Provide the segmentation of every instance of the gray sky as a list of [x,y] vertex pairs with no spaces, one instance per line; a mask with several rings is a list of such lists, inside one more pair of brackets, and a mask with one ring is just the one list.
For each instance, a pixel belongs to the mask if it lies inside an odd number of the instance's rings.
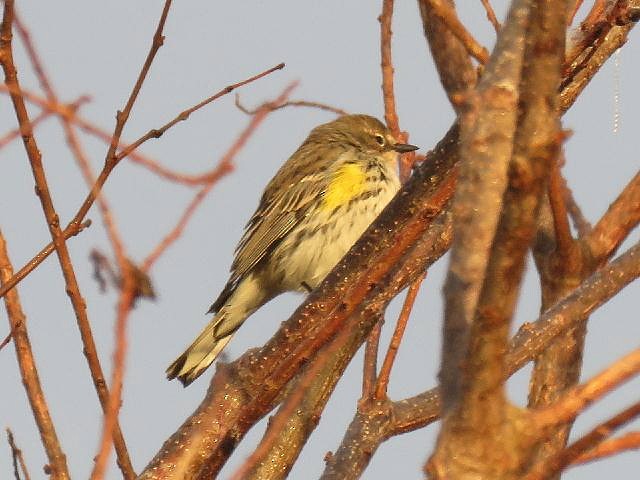
[[[216,2],[195,0],[174,3],[165,30],[165,39],[122,138],[131,141],[218,90],[283,61],[287,68],[238,91],[249,107],[276,96],[291,80],[301,81],[291,98],[325,102],[350,111],[383,116],[380,88],[378,2],[354,1]],[[168,437],[200,402],[213,369],[187,389],[164,379],[164,368],[185,348],[207,319],[203,314],[225,283],[233,249],[268,180],[316,124],[331,120],[334,115],[310,109],[288,109],[272,114],[237,157],[235,172],[221,181],[190,223],[183,238],[161,259],[151,273],[158,296],[156,303],[141,302],[130,317],[127,369],[120,420],[136,470],[141,470]],[[23,19],[29,27],[60,98],[70,101],[85,93],[93,97],[81,114],[111,132],[116,109],[122,108],[148,50],[163,2],[146,0],[105,2],[69,0],[61,2],[16,2]],[[90,473],[102,426],[98,401],[89,376],[78,333],[56,259],[53,255],[21,284],[19,288],[45,393],[74,478],[85,478]],[[566,176],[588,218],[595,221],[638,168],[636,127],[640,121],[638,83],[639,34],[635,30],[623,51],[601,71],[563,121],[574,133],[566,146]],[[394,18],[394,58],[398,107],[402,128],[411,132],[410,141],[426,150],[441,138],[454,117],[436,77],[422,31],[415,1],[398,1]],[[141,260],[176,221],[195,191],[168,183],[125,161],[109,179],[105,191],[132,259]],[[143,147],[142,151],[175,170],[195,173],[211,168],[250,119],[236,109],[228,95]],[[22,145],[16,142],[0,151],[0,226],[7,240],[14,267],[19,268],[50,239]],[[423,286],[392,377],[390,395],[398,400],[434,386],[440,352],[441,287],[447,260],[435,264]],[[582,378],[588,378],[639,344],[638,281],[591,318]],[[95,224],[69,243],[105,371],[110,372],[116,295],[112,291],[103,296],[92,278],[88,255],[93,247],[111,255],[96,209],[89,213]],[[339,385],[290,478],[315,478],[322,470],[324,453],[337,447],[359,397],[362,357],[359,353]],[[12,345],[0,352],[0,377],[3,383],[0,426],[12,428],[34,478],[43,477],[39,467],[46,461],[18,373]],[[63,223],[73,215],[87,192],[57,122],[49,120],[36,130],[54,201]],[[387,441],[374,458],[363,478],[418,478],[434,440],[437,425]],[[226,350],[232,358],[269,338],[303,298],[292,294],[279,297],[251,317]],[[640,460],[640,453],[631,453],[568,472],[567,479],[631,478]],[[639,398],[640,380],[634,380],[588,411],[574,429],[581,433]],[[458,2],[465,22],[489,49],[495,37],[479,2]],[[536,319],[539,293],[534,275],[527,277],[516,321]],[[225,479],[257,444],[264,429],[264,421],[249,434],[220,476]],[[38,88],[21,47],[15,57],[24,89]],[[99,171],[107,146],[91,138],[83,139],[95,170]],[[6,97],[0,99],[0,134],[14,126],[13,112]],[[519,374],[510,383],[514,401],[525,401],[527,374]],[[382,345],[386,345],[399,308],[398,298],[389,310]],[[11,471],[9,448],[0,448],[0,477],[7,477]],[[0,314],[0,338],[9,332],[3,307]],[[502,19],[507,1],[492,1]],[[619,111],[620,126],[614,131],[614,112]],[[625,245],[639,239],[637,231]],[[112,468],[109,478],[120,478]]]

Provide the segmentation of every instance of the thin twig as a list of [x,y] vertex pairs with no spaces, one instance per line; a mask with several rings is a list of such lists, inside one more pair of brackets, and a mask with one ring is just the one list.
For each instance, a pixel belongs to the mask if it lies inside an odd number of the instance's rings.
[[[102,202],[102,214],[119,266],[122,278],[122,288],[119,299],[115,329],[116,341],[113,357],[113,366],[111,382],[111,392],[107,394],[107,401],[102,401],[104,413],[102,439],[91,475],[92,480],[102,479],[106,470],[106,464],[112,443],[113,433],[118,421],[118,412],[120,408],[122,385],[122,380],[124,376],[124,363],[126,351],[126,323],[135,298],[135,284],[134,279],[129,270],[123,245],[116,232],[115,223],[104,202],[100,198],[100,179],[94,183],[91,192],[94,201]],[[119,161],[116,156],[116,151],[124,128],[153,61],[158,51],[164,42],[163,30],[173,0],[165,0],[164,6],[154,34],[150,49],[134,86],[123,110],[116,113],[116,123],[109,148],[105,158],[105,167],[110,164],[116,165]]]
[[568,391],[555,403],[538,410],[532,414],[536,424],[542,427],[560,425],[575,418],[581,412],[596,401],[636,375],[640,372],[640,349],[636,349],[618,360],[586,382]]
[[377,375],[377,363],[381,333],[384,319],[382,317],[373,327],[366,341],[364,352],[361,401],[366,401],[374,398],[375,392],[375,387]]
[[[156,138],[157,132],[163,133],[196,110],[216,99],[231,92],[241,86],[256,80],[284,67],[284,64],[280,64],[248,79],[226,87],[214,95],[201,102],[197,105],[181,113],[171,121],[158,129],[150,130],[156,134],[148,133],[131,144],[123,148],[116,156],[118,161],[130,154],[143,143],[151,138]],[[82,221],[93,204],[97,195],[103,186],[116,164],[108,161],[98,177],[96,183],[85,199],[74,217],[64,230],[65,239],[76,234]],[[5,295],[8,290],[12,288],[35,269],[53,251],[52,244],[45,247],[39,254],[35,256],[22,268],[15,275],[7,284],[0,289],[0,298]],[[193,178],[191,183],[205,183],[212,177],[212,172],[208,172],[203,175]]]
[[640,449],[640,431],[632,431],[615,438],[604,441],[592,449],[585,452],[572,461],[572,465],[579,465],[602,459],[608,457],[631,450],[636,450]]
[[567,25],[571,25],[573,22],[576,15],[583,3],[583,0],[576,0],[572,11],[571,11],[569,17],[568,15]]
[[[60,104],[52,84],[46,74],[44,66],[41,61],[27,29],[21,23],[17,22],[19,33],[25,45],[28,55],[40,84],[45,92],[49,103]],[[108,237],[112,246],[123,276],[127,270],[127,261],[124,246],[107,202],[103,196],[97,195],[97,200]],[[93,186],[95,179],[88,158],[72,125],[67,117],[61,116],[61,121],[68,145],[77,161],[85,180],[89,187]],[[124,438],[116,417],[109,431],[109,436],[113,438],[118,458],[117,462],[125,478],[132,479],[136,476],[131,462]],[[86,309],[71,267],[66,276],[68,285],[72,285],[72,301],[77,318],[86,317]],[[88,363],[99,362],[97,355]],[[103,410],[108,411],[102,401]],[[101,372],[94,372],[99,374],[102,378]],[[91,368],[89,372],[94,373]]]
[[392,39],[392,20],[394,4],[394,0],[383,0],[382,12],[379,18],[381,28],[381,32],[380,36],[382,83],[385,122],[395,137],[400,135],[400,129],[398,116],[396,108],[394,85],[394,70],[392,60],[392,51],[391,47]]
[[133,88],[123,110],[116,113],[116,122],[110,146],[106,156],[106,161],[116,163],[115,153],[118,147],[121,135],[137,97],[147,76],[149,70],[157,53],[164,42],[163,30],[171,6],[172,0],[166,0],[158,23],[155,31],[150,49]]
[[589,452],[612,434],[612,433],[640,416],[640,401],[617,414],[613,417],[597,426],[584,436],[574,442],[565,449],[533,466],[530,472],[525,478],[525,480],[543,480],[552,477],[574,462],[584,454]]
[[237,88],[246,84],[252,82],[283,68],[285,66],[284,62],[277,65],[243,81],[233,85],[229,85],[219,92],[205,99],[192,107],[185,110],[179,114],[175,118],[159,128],[151,130],[127,147],[120,150],[114,158],[118,161],[127,156],[136,149],[143,143],[152,138],[159,138],[169,129],[179,122],[187,120],[191,114],[200,109],[224,95],[229,94]]
[[122,386],[124,375],[124,364],[127,346],[126,335],[126,327],[128,318],[135,300],[135,286],[132,275],[123,272],[122,288],[119,299],[115,329],[116,344],[114,350],[110,392],[104,414],[103,427],[99,451],[95,459],[94,467],[90,479],[95,480],[104,478],[108,458],[113,440],[113,433],[118,421],[118,412],[121,406]]
[[[177,224],[170,233],[165,236],[146,258],[141,264],[141,268],[144,272],[148,272],[152,266],[167,248],[178,239],[183,232],[189,220],[194,213],[198,206],[204,199],[219,180],[224,176],[233,170],[233,160],[268,114],[273,111],[266,103],[263,108],[258,110],[247,126],[219,161],[217,166],[212,171],[210,175],[208,184],[199,191],[194,197],[183,213]],[[269,104],[278,104],[285,101],[288,96],[297,85],[295,82],[285,88],[278,98]]]
[[[29,102],[38,106],[50,114],[54,114],[72,123],[85,132],[109,144],[111,140],[111,134],[82,117],[78,114],[74,104],[64,104],[54,103],[47,100],[38,95],[27,90],[21,90],[23,97]],[[187,174],[174,171],[160,164],[156,161],[141,153],[136,151],[131,151],[128,155],[128,159],[146,168],[158,176],[167,180],[189,186],[194,186],[201,185],[207,182],[207,177],[210,172],[206,172],[201,174]],[[19,130],[15,130],[6,134],[5,139],[8,140],[20,135]],[[11,93],[11,89],[5,85],[0,85],[0,91],[8,93]],[[130,144],[122,141],[120,143],[121,150],[129,148]],[[90,99],[86,96],[81,98]]]
[[[26,317],[23,312],[17,290],[12,290],[4,299],[8,318],[12,334],[19,370],[31,409],[50,465],[53,473],[53,477],[59,479],[69,479],[69,474],[65,455],[61,447],[42,387],[30,342],[26,321]],[[0,231],[0,283],[4,283],[12,274],[12,268],[5,240]]]
[[[53,243],[50,243],[36,254],[32,260],[24,267],[16,273],[5,283],[0,288],[0,298],[4,297],[16,285],[34,269],[55,250]],[[63,232],[65,240],[73,237],[84,231],[87,228],[91,226],[92,221],[89,219],[81,223],[77,229],[75,230],[68,229]],[[36,261],[37,265],[31,265]]]
[[14,473],[15,480],[21,480],[19,472],[19,467],[22,471],[24,476],[24,480],[30,480],[30,475],[26,466],[22,450],[18,448],[16,443],[12,432],[10,428],[6,428],[7,437],[9,446],[11,450]]
[[[378,19],[380,23],[380,36],[382,87],[385,123],[397,139],[400,135],[400,129],[395,100],[394,83],[394,71],[392,61],[392,51],[391,47],[392,35],[392,20],[394,4],[394,0],[383,0],[382,11]],[[375,394],[375,384],[377,376],[377,362],[383,319],[382,317],[373,327],[366,341],[363,368],[362,394],[361,401],[367,401],[373,399]],[[399,156],[400,175],[403,176],[402,160]]]
[[489,54],[486,48],[479,43],[475,39],[462,23],[459,19],[451,5],[445,1],[441,0],[426,0],[432,8],[434,13],[447,25],[450,30],[460,41],[470,55],[483,65],[487,63],[489,59]]
[[250,109],[243,105],[240,100],[239,94],[236,94],[234,102],[236,107],[242,112],[248,115],[255,115],[262,109],[267,108],[273,111],[289,107],[305,107],[314,108],[334,113],[337,115],[346,115],[349,113],[344,110],[324,103],[301,100],[292,100],[279,104],[270,103],[261,105],[253,109]]
[[10,331],[3,340],[4,341],[0,342],[0,351],[7,345],[10,343],[14,332]]
[[637,173],[629,182],[618,196],[611,204],[605,213],[589,233],[584,238],[594,257],[603,261],[611,257],[633,229],[637,227],[640,220],[640,173]]
[[[76,100],[68,104],[61,105],[58,110],[65,113],[65,116],[72,116],[79,108],[82,105],[90,100],[90,96],[84,95]],[[39,115],[32,120],[32,127],[35,127],[54,113],[58,113],[57,109],[50,108],[46,105],[40,104],[43,110]],[[4,136],[0,137],[0,149],[5,147],[10,142],[20,137],[20,129],[18,128],[8,132]],[[30,94],[23,90],[21,93],[29,100]],[[5,84],[0,87],[4,91],[9,92],[8,88]],[[48,101],[43,101],[44,104],[48,104]]]
[[496,32],[499,33],[501,26],[499,22],[491,5],[489,0],[481,0],[481,2],[484,7],[486,12],[487,18],[493,26]]
[[423,275],[411,284],[408,291],[392,337],[377,380],[375,391],[375,399],[381,399],[386,397],[388,385],[392,368],[410,316],[413,306],[421,285],[425,277]]
[[[392,61],[392,23],[394,0],[384,0],[381,14],[379,18],[381,29],[380,38],[382,85],[383,99],[385,115],[385,122],[398,142],[408,143],[408,134],[402,132],[400,128],[396,105],[394,85],[394,69]],[[404,183],[409,177],[413,166],[416,160],[416,156],[415,152],[410,152],[399,156],[399,166],[400,180]],[[375,326],[372,332],[373,338],[380,333],[376,333],[381,327]]]
[[553,162],[551,168],[548,185],[549,200],[553,217],[556,247],[556,252],[563,261],[568,261],[571,257],[571,251],[575,244],[571,232],[565,202],[565,195],[563,187],[564,183],[561,172],[558,157]]
[[590,223],[584,215],[573,194],[567,183],[563,178],[564,183],[563,187],[564,197],[564,201],[568,212],[572,220],[574,227],[578,233],[578,237],[581,238],[587,235],[591,231],[592,227]]

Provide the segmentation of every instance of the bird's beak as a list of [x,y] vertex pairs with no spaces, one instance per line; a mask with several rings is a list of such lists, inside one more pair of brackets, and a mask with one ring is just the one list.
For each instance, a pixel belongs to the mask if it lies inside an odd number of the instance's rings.
[[399,153],[405,153],[417,150],[419,149],[419,147],[409,144],[397,143],[392,146],[393,150]]

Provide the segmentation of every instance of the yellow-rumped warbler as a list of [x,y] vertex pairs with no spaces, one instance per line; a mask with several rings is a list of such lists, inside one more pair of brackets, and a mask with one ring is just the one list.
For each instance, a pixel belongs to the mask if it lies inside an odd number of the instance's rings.
[[279,170],[267,186],[256,211],[251,218],[237,247],[229,281],[207,313],[216,314],[196,339],[167,369],[168,379],[178,378],[186,387],[212,363],[247,317],[272,298],[286,291],[308,291],[317,286],[340,260],[383,209],[400,188],[396,171],[398,153],[413,151],[419,147],[397,142],[389,130],[378,119],[365,115],[347,115],[315,128],[304,142]]

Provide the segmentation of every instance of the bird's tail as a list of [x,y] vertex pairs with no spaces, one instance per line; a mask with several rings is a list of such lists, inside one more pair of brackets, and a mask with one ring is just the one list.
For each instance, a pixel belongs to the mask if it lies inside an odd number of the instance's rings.
[[167,368],[166,373],[169,380],[176,378],[180,380],[185,387],[187,386],[203,373],[221,352],[233,336],[233,332],[225,336],[220,337],[215,334],[216,326],[223,319],[219,319],[217,314],[212,321],[208,324],[189,347]]
[[213,362],[222,351],[230,340],[235,332],[245,320],[249,316],[266,301],[262,290],[253,276],[249,276],[241,281],[225,303],[206,326],[191,345],[167,368],[166,373],[169,380],[178,378],[182,383],[186,387],[202,374]]

